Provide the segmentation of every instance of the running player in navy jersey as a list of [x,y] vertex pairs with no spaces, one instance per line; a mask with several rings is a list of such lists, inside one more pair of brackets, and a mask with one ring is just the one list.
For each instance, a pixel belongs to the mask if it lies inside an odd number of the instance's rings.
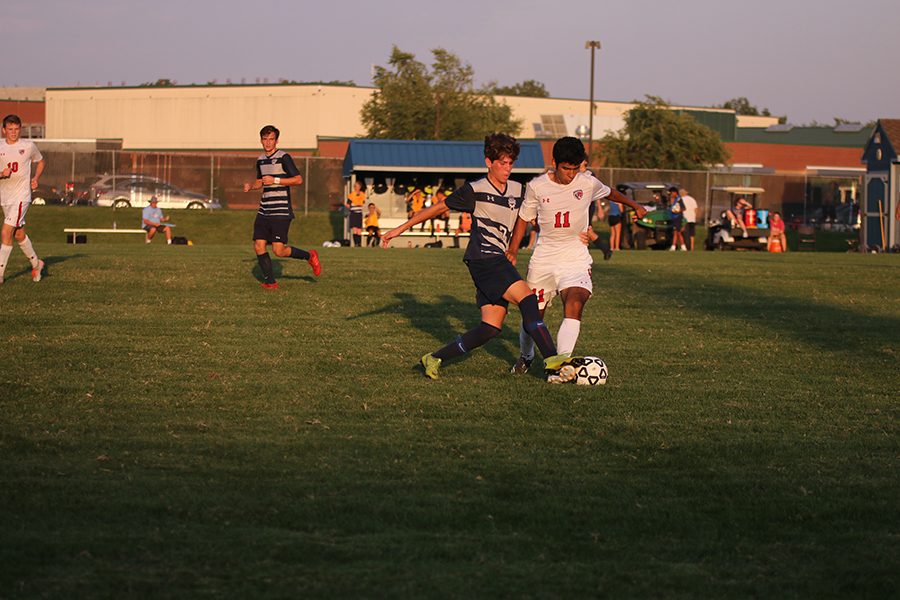
[[263,189],[253,232],[254,247],[260,267],[265,278],[262,286],[267,289],[278,289],[278,284],[273,275],[272,263],[266,248],[267,244],[271,244],[275,255],[282,258],[294,258],[308,261],[317,277],[321,272],[321,265],[316,250],[306,251],[287,245],[289,228],[294,217],[290,196],[290,187],[302,184],[302,177],[289,154],[276,148],[280,132],[275,126],[267,125],[260,130],[260,138],[264,153],[256,161],[256,180],[252,183],[245,183],[243,187],[245,193],[257,189]]
[[485,178],[464,184],[445,199],[415,214],[408,221],[383,235],[382,246],[387,247],[390,241],[415,225],[437,217],[449,209],[473,214],[473,225],[464,259],[476,288],[476,300],[481,312],[481,323],[434,352],[423,356],[421,361],[427,377],[437,380],[442,361],[471,352],[499,334],[510,302],[519,305],[524,328],[534,340],[544,358],[549,383],[561,383],[574,377],[574,369],[560,370],[571,358],[567,355],[558,355],[550,333],[540,317],[537,298],[507,258],[506,253],[524,194],[523,186],[518,182],[509,180],[513,165],[519,154],[519,143],[508,135],[497,133],[485,138],[484,153],[488,172]]

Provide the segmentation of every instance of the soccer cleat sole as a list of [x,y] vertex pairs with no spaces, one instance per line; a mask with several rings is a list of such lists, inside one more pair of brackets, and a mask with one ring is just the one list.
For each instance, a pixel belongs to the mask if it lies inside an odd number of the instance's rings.
[[552,373],[547,376],[547,382],[553,384],[560,384],[573,381],[576,377],[576,370],[574,366],[570,365],[565,365],[560,368],[558,372]]

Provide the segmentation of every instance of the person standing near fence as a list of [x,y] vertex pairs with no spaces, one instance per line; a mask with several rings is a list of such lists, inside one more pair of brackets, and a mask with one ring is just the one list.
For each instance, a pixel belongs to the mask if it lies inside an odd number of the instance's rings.
[[263,188],[260,205],[254,224],[253,238],[255,252],[264,277],[262,286],[267,289],[278,289],[278,284],[274,277],[271,259],[266,249],[270,243],[277,257],[305,260],[311,265],[315,276],[321,275],[321,265],[316,250],[306,251],[287,245],[289,228],[294,217],[290,196],[290,187],[300,185],[303,179],[289,154],[276,148],[280,132],[274,125],[267,125],[260,130],[260,140],[264,153],[256,161],[256,181],[243,184],[244,193]]
[[363,209],[366,199],[366,195],[361,181],[357,180],[354,184],[353,192],[350,193],[346,201],[346,205],[349,210],[349,226],[351,230],[352,240],[353,245],[360,248],[362,243]]
[[[21,121],[17,115],[11,114],[3,118],[2,127],[3,139],[0,143],[0,202],[4,216],[0,237],[0,284],[3,283],[6,267],[12,251],[12,244],[14,239],[31,264],[32,268],[31,275],[34,282],[41,281],[44,262],[37,255],[25,230],[25,216],[32,201],[32,190],[36,189],[45,164],[42,155],[33,142],[20,139]],[[36,165],[32,176],[32,163]]]
[[684,211],[683,216],[684,220],[683,239],[689,251],[693,251],[695,247],[695,240],[698,205],[696,199],[690,196],[687,189],[682,188],[680,191],[682,202],[684,206]]

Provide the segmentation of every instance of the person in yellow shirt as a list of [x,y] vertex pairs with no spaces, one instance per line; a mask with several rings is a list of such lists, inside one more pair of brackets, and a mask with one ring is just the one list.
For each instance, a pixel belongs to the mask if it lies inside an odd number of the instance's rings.
[[381,238],[379,224],[379,218],[381,215],[381,210],[373,203],[368,203],[368,212],[365,217],[364,223],[367,233],[367,246],[379,247]]
[[363,206],[365,205],[366,195],[361,181],[356,181],[354,185],[354,191],[350,193],[346,201],[346,205],[349,209],[349,225],[353,239],[353,246],[361,247],[363,220]]
[[[413,184],[407,196],[407,204],[409,208],[408,213],[408,218],[412,218],[416,214],[420,212],[424,209],[425,199],[424,192]],[[424,222],[421,227],[421,230],[424,230]]]

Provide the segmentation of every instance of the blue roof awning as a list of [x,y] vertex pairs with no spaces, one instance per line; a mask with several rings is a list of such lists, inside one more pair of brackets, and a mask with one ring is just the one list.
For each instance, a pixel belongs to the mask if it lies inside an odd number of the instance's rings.
[[[486,171],[484,160],[484,143],[480,141],[431,141],[364,139],[350,140],[344,162],[343,173],[346,178],[356,172],[426,173],[430,172],[481,173]],[[513,172],[541,174],[545,168],[541,144],[536,141],[521,141],[520,152]]]

